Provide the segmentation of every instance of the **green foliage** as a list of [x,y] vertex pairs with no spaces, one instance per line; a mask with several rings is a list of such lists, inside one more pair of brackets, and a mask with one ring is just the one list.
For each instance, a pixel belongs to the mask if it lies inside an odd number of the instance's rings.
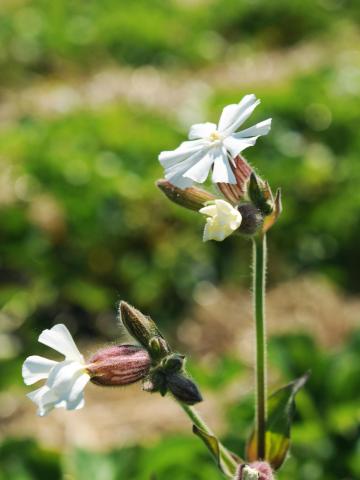
[[62,472],[59,454],[49,450],[40,447],[32,440],[15,440],[9,439],[0,444],[0,480],[47,480],[51,478],[53,480],[61,480],[62,476]]
[[147,448],[134,447],[115,451],[105,455],[95,454],[81,450],[75,451],[69,462],[71,466],[70,470],[76,480],[86,480],[90,477],[96,480],[121,480],[125,478],[140,480],[166,480],[170,478],[177,480],[186,480],[190,478],[196,480],[208,479],[213,480],[221,480],[221,476],[217,471],[198,439],[185,436],[169,437]]
[[120,7],[118,0],[94,0],[87,2],[66,2],[62,0],[52,0],[51,5],[45,0],[36,0],[32,2],[6,2],[1,6],[0,29],[0,65],[5,74],[2,78],[3,82],[22,82],[26,77],[75,67],[77,70],[94,68],[99,63],[119,62],[137,66],[145,64],[162,65],[168,67],[187,65],[196,67],[221,60],[224,55],[232,56],[235,42],[242,46],[253,43],[260,48],[285,47],[301,41],[304,37],[315,38],[325,34],[341,36],[344,19],[356,21],[360,14],[358,2],[330,0],[315,3],[310,0],[279,0],[270,3],[265,0],[246,1],[228,0],[217,0],[209,2],[190,2],[150,0],[122,0]]
[[202,388],[216,392],[227,386],[246,373],[246,367],[237,359],[229,355],[223,355],[221,356],[206,362],[201,363],[192,361],[191,357],[188,359],[186,365],[191,374],[196,380],[197,384],[202,386]]

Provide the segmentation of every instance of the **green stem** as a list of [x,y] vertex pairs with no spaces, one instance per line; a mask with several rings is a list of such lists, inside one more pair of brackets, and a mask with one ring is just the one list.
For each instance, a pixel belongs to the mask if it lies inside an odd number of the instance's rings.
[[266,237],[265,234],[253,240],[253,262],[254,260],[253,274],[254,315],[256,327],[256,426],[257,448],[257,454],[259,459],[265,459],[266,449],[265,438],[266,428],[267,402],[266,381],[266,341],[265,318],[264,308],[265,286],[266,260]]
[[[194,407],[192,407],[180,402],[178,402],[184,411],[190,419],[192,423],[209,435],[210,435],[216,438],[216,436],[200,416]],[[237,467],[237,463],[226,448],[219,442],[220,454],[221,459],[224,465],[231,471],[235,471]]]

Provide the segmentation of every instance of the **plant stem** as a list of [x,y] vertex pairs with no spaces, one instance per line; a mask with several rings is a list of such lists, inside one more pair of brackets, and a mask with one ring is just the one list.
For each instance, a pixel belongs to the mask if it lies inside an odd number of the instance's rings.
[[254,307],[254,312],[256,328],[256,426],[257,448],[257,454],[259,459],[265,459],[266,451],[266,426],[267,404],[266,378],[267,374],[266,369],[266,341],[265,318],[264,308],[265,286],[266,260],[266,237],[265,234],[253,240],[253,285]]
[[[216,438],[216,436],[200,416],[194,407],[185,404],[181,402],[178,402],[184,411],[190,419],[194,425],[208,434]],[[220,454],[221,459],[223,463],[231,472],[235,471],[237,467],[237,463],[226,448],[219,442]]]

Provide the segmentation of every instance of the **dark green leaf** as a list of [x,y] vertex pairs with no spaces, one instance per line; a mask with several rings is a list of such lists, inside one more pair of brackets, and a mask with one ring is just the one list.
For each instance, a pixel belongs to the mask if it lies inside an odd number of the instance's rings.
[[[265,458],[272,466],[275,470],[280,468],[284,461],[290,446],[290,434],[295,405],[295,396],[299,389],[303,387],[309,377],[309,373],[306,374],[278,390],[271,395],[268,400],[268,414],[266,434],[266,443]],[[247,457],[248,461],[253,461],[257,460],[257,438],[253,431],[247,446]]]

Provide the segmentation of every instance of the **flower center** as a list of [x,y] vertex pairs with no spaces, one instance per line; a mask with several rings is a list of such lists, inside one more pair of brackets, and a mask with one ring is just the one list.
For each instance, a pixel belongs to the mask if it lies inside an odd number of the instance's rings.
[[209,137],[212,142],[214,142],[220,140],[221,138],[220,134],[216,131],[215,131],[211,133]]

